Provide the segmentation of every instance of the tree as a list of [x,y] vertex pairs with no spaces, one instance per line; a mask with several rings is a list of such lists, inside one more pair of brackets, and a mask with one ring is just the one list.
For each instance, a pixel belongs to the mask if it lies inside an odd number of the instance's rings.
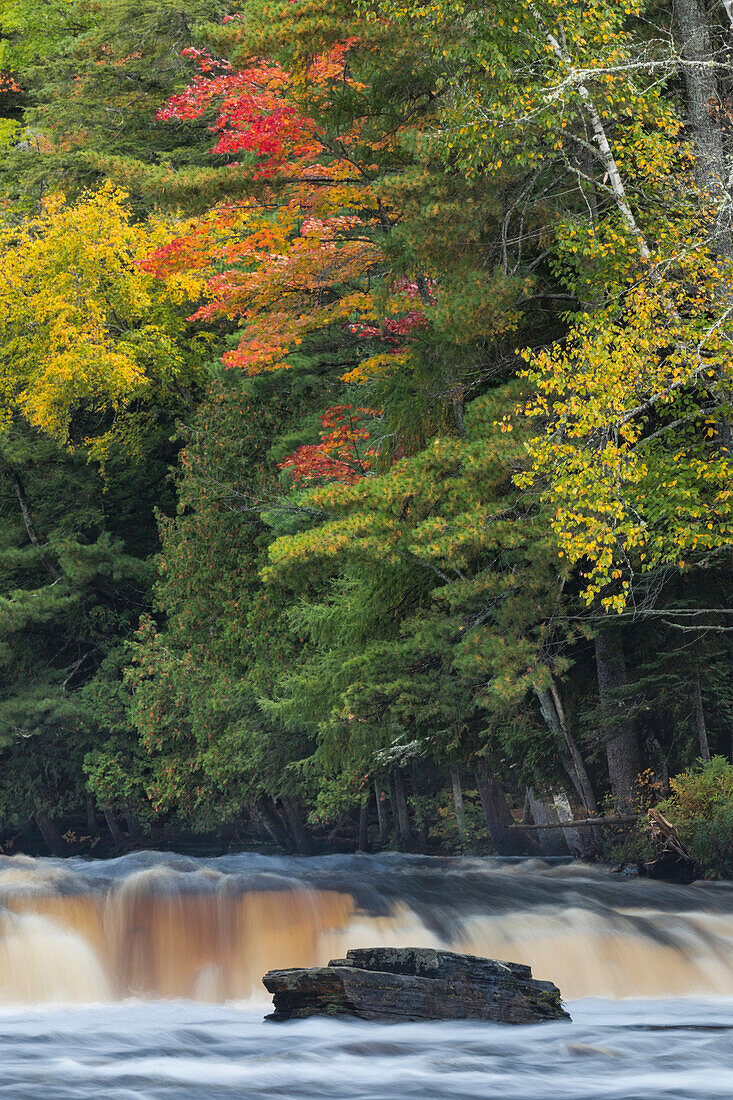
[[[84,694],[103,667],[109,672],[112,656],[148,604],[150,572],[146,562],[156,543],[150,492],[173,455],[168,439],[172,416],[186,408],[199,384],[203,342],[188,335],[184,318],[188,297],[183,282],[162,286],[138,266],[152,244],[166,237],[162,223],[146,227],[132,224],[121,193],[108,186],[72,205],[53,195],[33,218],[8,210],[0,231],[0,260],[4,276],[0,315],[4,351],[0,357],[0,470],[5,514],[2,525],[3,565],[1,631],[4,688],[0,702],[0,729],[6,743],[1,797],[6,817],[20,823],[33,816],[52,851],[61,847],[52,816],[73,811],[84,798],[83,758],[103,724]],[[158,503],[166,500],[157,485]]]
[[567,673],[575,628],[564,619],[566,599],[554,542],[539,532],[548,528],[545,517],[511,490],[510,467],[523,450],[520,437],[503,429],[502,415],[517,397],[513,388],[472,402],[467,411],[465,437],[439,437],[420,455],[402,460],[381,475],[370,474],[345,486],[338,476],[299,497],[318,517],[309,529],[282,537],[272,544],[265,578],[289,585],[300,598],[291,614],[294,630],[308,642],[298,662],[278,682],[271,710],[292,726],[305,722],[317,731],[318,749],[310,766],[318,775],[338,775],[341,791],[352,789],[355,777],[384,768],[388,762],[416,758],[480,760],[482,753],[523,761],[524,775],[546,778],[551,770],[546,754],[564,770],[582,805],[595,809],[595,797],[584,758],[566,717],[555,679]]
[[[151,571],[147,559],[157,543],[152,501],[165,502],[159,483],[165,464],[173,458],[164,424],[149,428],[142,442],[144,457],[132,464],[126,453],[109,455],[105,482],[83,449],[72,453],[21,423],[5,428],[0,439],[0,662],[3,686],[0,695],[0,805],[4,822],[22,828],[33,817],[52,851],[60,853],[61,843],[53,822],[61,815],[85,816],[84,754],[93,750],[100,726],[120,721],[119,710],[109,705],[113,682],[119,679],[120,642],[134,630],[140,611],[148,606]],[[102,707],[103,681],[109,688]]]
[[185,404],[198,376],[201,343],[189,336],[184,318],[192,283],[172,278],[164,285],[143,271],[139,262],[167,232],[162,224],[147,227],[131,223],[122,192],[109,186],[70,205],[59,195],[50,198],[39,215],[22,219],[8,218],[0,225],[0,261],[4,275],[0,306],[0,331],[4,350],[0,354],[0,415],[7,426],[16,415],[62,442],[94,442],[100,457],[111,440],[127,433],[134,444],[135,425],[147,406]]
[[[8,710],[41,727],[54,759],[43,827],[54,844],[50,807],[65,811],[60,774],[76,801],[86,782],[121,841],[119,814],[165,828],[251,828],[302,852],[327,820],[367,845],[371,789],[376,785],[381,843],[388,832],[380,792],[389,792],[398,844],[426,848],[431,805],[460,804],[460,776],[473,777],[492,843],[508,852],[525,790],[567,795],[578,812],[594,813],[605,797],[630,810],[653,767],[656,782],[725,744],[728,601],[722,585],[730,553],[730,216],[727,9],[689,0],[674,3],[536,0],[443,3],[253,0],[234,12],[202,0],[182,16],[165,0],[115,0],[102,11],[52,4],[46,19],[21,0],[3,6],[7,63],[19,88],[1,104],[11,122],[0,168],[7,198],[1,238],[8,270],[0,307],[6,351],[0,374],[5,427],[8,572]],[[161,491],[159,574],[152,597],[142,588],[136,611],[100,585],[105,570],[126,576],[154,551],[147,520],[124,531],[72,509],[75,572],[27,451],[10,447],[12,432],[60,449],[54,463],[98,459],[122,501],[121,465],[138,449],[141,484],[181,447],[171,498]],[[109,632],[70,679],[69,650],[46,652],[44,639],[91,637],[86,609],[110,618]],[[180,416],[174,445],[146,444]],[[74,741],[70,723],[84,710],[84,736]],[[40,702],[26,693],[27,677],[44,686]],[[21,776],[19,738],[6,748]]]
[[[729,199],[722,175],[723,143],[720,122],[703,104],[716,93],[715,19],[708,23],[696,0],[675,5],[680,52],[647,38],[636,21],[643,6],[529,1],[476,14],[466,5],[432,5],[409,10],[433,48],[445,54],[456,93],[456,127],[445,152],[470,175],[483,169],[498,174],[508,162],[531,173],[533,193],[544,200],[548,170],[583,195],[586,204],[559,224],[554,247],[558,277],[582,307],[574,316],[569,339],[537,355],[529,349],[530,378],[538,392],[528,411],[544,423],[531,451],[534,477],[543,485],[564,554],[586,566],[588,600],[600,596],[604,606],[620,610],[627,603],[636,574],[725,549],[730,546],[730,380],[725,331],[728,304],[729,262],[719,234]],[[681,118],[659,81],[684,72],[692,144],[685,143]],[[516,74],[523,73],[518,97]]]
[[184,80],[187,63],[181,52],[199,36],[209,20],[220,20],[227,8],[215,0],[195,0],[184,9],[172,0],[111,0],[96,8],[62,0],[39,7],[26,0],[5,0],[0,11],[0,28],[4,36],[4,60],[23,94],[18,133],[0,168],[1,189],[14,201],[33,207],[50,192],[64,191],[69,195],[100,187],[106,179],[127,188],[136,213],[146,215],[154,204],[176,210],[183,205],[201,209],[226,190],[233,175],[224,165],[209,165],[210,136],[204,122],[172,129],[157,120],[156,111]]

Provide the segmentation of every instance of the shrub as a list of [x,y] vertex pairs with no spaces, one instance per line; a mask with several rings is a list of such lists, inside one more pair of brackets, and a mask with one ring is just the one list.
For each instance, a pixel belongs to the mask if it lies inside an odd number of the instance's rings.
[[733,765],[722,756],[716,756],[708,763],[700,762],[690,770],[670,779],[671,795],[656,807],[677,829],[681,839],[707,876],[714,877],[733,877]]

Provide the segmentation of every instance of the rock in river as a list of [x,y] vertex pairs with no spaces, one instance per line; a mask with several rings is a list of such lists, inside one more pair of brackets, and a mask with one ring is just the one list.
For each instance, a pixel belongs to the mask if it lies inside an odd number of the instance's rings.
[[348,951],[345,959],[337,959],[322,967],[271,970],[262,978],[266,989],[273,994],[274,1012],[266,1018],[275,1021],[299,1019],[315,1015],[347,1016],[376,1021],[406,1021],[448,1019],[477,1019],[505,1023],[520,1024],[570,1018],[563,1009],[560,991],[553,983],[532,979],[530,966],[433,949],[393,948],[368,948]]

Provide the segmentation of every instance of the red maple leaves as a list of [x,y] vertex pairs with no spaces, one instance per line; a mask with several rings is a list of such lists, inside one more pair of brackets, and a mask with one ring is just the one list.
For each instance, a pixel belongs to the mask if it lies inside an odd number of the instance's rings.
[[303,445],[279,463],[278,468],[289,471],[294,480],[309,481],[320,479],[336,480],[345,484],[352,484],[366,475],[372,466],[377,451],[368,445],[370,433],[363,423],[378,416],[378,410],[350,405],[340,405],[327,408],[320,418],[322,429],[319,444]]
[[333,82],[351,82],[345,73],[347,55],[356,42],[351,37],[309,61],[305,72],[289,73],[276,63],[254,58],[239,70],[201,50],[186,50],[199,71],[193,82],[157,113],[164,120],[194,119],[215,108],[211,129],[219,135],[213,153],[242,156],[243,190],[248,190],[247,177],[261,184],[254,196],[220,205],[183,236],[157,251],[145,261],[146,269],[163,278],[190,271],[206,273],[205,302],[189,319],[198,321],[235,320],[243,327],[240,345],[224,355],[225,366],[254,374],[286,368],[288,354],[302,343],[305,335],[331,325],[344,325],[354,313],[348,306],[340,307],[341,298],[358,291],[374,263],[377,250],[366,233],[375,204],[367,182],[342,152],[348,135],[340,135],[335,153],[324,145],[325,137],[302,105],[303,88],[313,106],[329,104]]
[[[428,326],[428,320],[425,313],[425,305],[434,302],[435,285],[433,280],[423,279],[422,294],[417,282],[401,277],[392,283],[390,299],[390,308],[397,316],[387,317],[379,325],[360,322],[353,322],[346,326],[349,332],[364,339],[380,339],[394,345],[400,345],[402,339]],[[401,311],[406,307],[406,312]]]
[[[199,71],[191,84],[157,113],[162,120],[196,119],[212,111],[211,130],[217,134],[216,154],[242,158],[243,198],[222,203],[180,237],[147,258],[145,268],[162,278],[197,271],[204,301],[189,319],[193,321],[236,322],[242,331],[238,346],[222,355],[226,369],[238,369],[251,376],[289,368],[292,354],[313,334],[330,341],[346,332],[352,337],[386,342],[389,356],[405,351],[410,338],[428,325],[424,308],[431,302],[430,279],[392,281],[386,299],[375,291],[381,284],[380,201],[373,190],[371,157],[382,144],[370,145],[366,164],[360,163],[362,132],[371,115],[355,113],[337,133],[327,133],[310,115],[333,119],[334,89],[365,90],[351,74],[349,56],[358,41],[349,37],[290,73],[274,62],[253,57],[240,70],[200,49],[185,50]],[[349,421],[325,423],[320,443],[298,451],[285,463],[296,478],[363,476],[370,460],[358,422],[369,410],[350,410]]]
[[356,335],[366,338],[381,338],[394,340],[408,335],[418,329],[425,328],[428,323],[423,311],[413,310],[398,318],[386,318],[381,326],[369,325],[357,322],[348,325],[348,331]]
[[[288,167],[290,174],[296,165],[312,162],[323,150],[321,142],[322,132],[316,122],[299,111],[287,95],[293,78],[279,64],[256,59],[246,69],[233,71],[229,62],[211,57],[208,52],[190,47],[182,53],[194,60],[201,73],[183,92],[172,97],[157,113],[158,119],[183,121],[199,118],[216,103],[218,108],[211,130],[220,137],[211,150],[213,154],[234,156],[251,151],[262,159],[255,172],[255,178],[266,178]],[[346,55],[356,42],[351,37],[313,60],[307,71],[308,84],[314,89],[324,88],[328,82],[343,77]]]

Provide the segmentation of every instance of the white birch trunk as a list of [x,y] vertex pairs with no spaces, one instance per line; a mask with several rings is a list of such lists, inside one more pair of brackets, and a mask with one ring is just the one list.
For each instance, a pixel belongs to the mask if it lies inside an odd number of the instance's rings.
[[[645,238],[636,221],[628,201],[624,184],[603,124],[602,118],[587,87],[582,81],[578,81],[575,86],[591,125],[596,143],[603,163],[617,208],[627,229],[637,240],[641,258],[647,263],[651,258],[651,253]],[[572,58],[545,25],[539,11],[532,5],[532,12],[555,56],[572,66]]]

